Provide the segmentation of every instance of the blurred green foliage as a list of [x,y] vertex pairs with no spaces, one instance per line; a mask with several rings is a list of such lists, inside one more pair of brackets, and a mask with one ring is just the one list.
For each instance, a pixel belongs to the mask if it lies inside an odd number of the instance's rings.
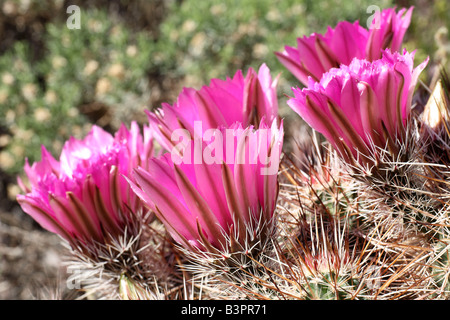
[[447,0],[408,0],[404,1],[400,1],[403,6],[414,6],[415,8],[411,24],[406,35],[405,47],[410,51],[416,50],[416,61],[422,61],[429,56],[432,63],[438,64],[442,64],[447,71],[450,72],[450,40],[449,36],[450,24],[450,2]]
[[[69,136],[69,131],[76,132],[76,128],[82,125],[84,119],[80,117],[76,105],[81,95],[80,91],[70,83],[64,85],[43,87],[40,80],[39,67],[30,62],[30,49],[25,43],[17,42],[14,47],[2,56],[0,60],[0,111],[4,116],[0,118],[0,125],[8,130],[9,135],[2,136],[4,150],[0,154],[2,169],[12,172],[18,172],[23,164],[23,158],[30,156],[34,158],[40,150],[40,145],[44,144],[51,149],[57,149],[64,138]],[[67,132],[61,132],[64,127]]]
[[[212,0],[206,1],[190,0],[110,1],[96,0],[85,5],[81,1],[81,29],[69,29],[66,25],[68,1],[60,0],[0,1],[0,33],[5,30],[13,31],[12,36],[4,36],[0,41],[0,170],[12,175],[21,174],[25,156],[32,161],[40,160],[40,145],[44,145],[56,156],[69,136],[83,137],[93,122],[113,131],[120,123],[135,120],[146,122],[143,109],[158,107],[162,101],[172,103],[183,86],[200,87],[211,79],[232,76],[238,69],[257,68],[264,62],[268,65],[274,77],[280,73],[279,95],[283,100],[297,82],[278,61],[273,52],[282,50],[285,45],[295,45],[295,38],[315,32],[325,32],[327,26],[335,26],[340,20],[359,21],[365,27],[372,12],[367,9],[373,5],[382,7],[416,5],[411,26],[407,33],[405,46],[410,50],[418,49],[417,61],[429,55],[432,59],[439,50],[444,58],[435,58],[445,61],[448,39],[444,27],[450,28],[448,1],[340,0],[333,1],[317,0]],[[164,15],[158,18],[135,19],[135,13]],[[442,46],[434,35],[440,27]],[[124,11],[128,4],[134,10]],[[282,100],[279,107],[286,109]]]
[[125,26],[110,18],[106,12],[97,10],[83,12],[83,27],[79,29],[70,29],[59,23],[48,23],[46,27],[44,55],[37,61],[32,62],[32,54],[29,44],[20,40],[0,57],[0,115],[0,126],[7,128],[7,134],[3,135],[3,149],[0,156],[2,170],[16,174],[23,168],[24,157],[28,157],[31,161],[39,160],[41,145],[44,145],[55,154],[60,151],[64,142],[72,135],[81,138],[89,129],[92,122],[111,129],[116,129],[122,121],[126,123],[137,117],[139,112],[148,104],[150,90],[147,74],[149,68],[152,46],[146,33],[134,33]]
[[[161,37],[158,45],[157,60],[169,72],[176,71],[178,75],[188,75],[187,84],[199,86],[204,83],[208,83],[211,78],[223,78],[238,69],[252,67],[256,69],[264,62],[268,65],[274,76],[282,72],[283,78],[291,84],[297,83],[278,61],[273,52],[282,50],[285,45],[295,46],[296,38],[314,32],[325,32],[328,26],[334,26],[341,20],[354,21],[360,19],[362,25],[366,25],[366,21],[372,13],[366,10],[371,5],[378,5],[381,9],[393,5],[391,0],[378,1],[368,0],[346,1],[302,0],[214,0],[206,1],[186,0],[180,5],[174,2],[169,8],[170,14],[160,26]],[[283,89],[290,89],[285,85]]]
[[40,71],[45,76],[47,86],[56,90],[60,87],[68,85],[73,87],[81,95],[73,106],[85,105],[95,101],[109,107],[112,114],[108,123],[115,128],[119,126],[121,121],[128,122],[142,106],[147,104],[150,90],[147,77],[147,71],[151,62],[152,44],[146,32],[134,33],[124,25],[110,18],[106,12],[97,10],[90,10],[83,13],[83,26],[78,30],[66,28],[56,24],[49,24],[47,30],[46,47],[47,55]]

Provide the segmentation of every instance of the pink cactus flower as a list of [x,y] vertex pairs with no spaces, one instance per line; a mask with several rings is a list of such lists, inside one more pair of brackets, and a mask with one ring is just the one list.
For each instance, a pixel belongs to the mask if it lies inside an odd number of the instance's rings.
[[215,157],[215,161],[196,163],[192,157],[177,164],[176,155],[168,153],[159,158],[150,160],[148,170],[141,168],[135,170],[135,183],[130,182],[136,193],[157,215],[175,240],[186,248],[210,252],[234,251],[235,245],[242,249],[246,240],[260,239],[262,231],[257,231],[258,226],[268,228],[272,225],[278,192],[278,184],[277,175],[283,139],[283,128],[282,123],[278,127],[276,118],[269,128],[263,119],[256,130],[251,126],[244,128],[238,123],[228,128],[216,129],[214,136],[220,143],[214,146],[203,141],[202,151]]
[[393,52],[400,51],[404,35],[410,23],[413,7],[407,9],[402,9],[397,13],[394,8],[385,9],[375,15],[371,25],[368,30],[361,26],[358,21],[352,23],[345,21],[339,22],[333,30],[330,26],[325,34],[312,33],[309,37],[305,36],[297,39],[297,47],[286,46],[284,51],[275,53],[282,64],[304,85],[308,85],[308,78],[311,77],[316,81],[320,80],[323,74],[333,67],[337,68],[342,64],[348,65],[355,58],[373,61],[381,58],[382,50],[388,48]]
[[288,101],[288,105],[302,117],[311,127],[325,136],[329,141],[348,162],[357,159],[361,164],[374,165],[377,161],[378,148],[384,149],[388,147],[395,154],[403,138],[411,109],[412,97],[419,75],[428,62],[428,58],[417,67],[413,68],[414,53],[409,53],[405,50],[403,55],[397,52],[393,53],[386,49],[381,59],[370,62],[366,60],[354,59],[349,66],[343,65],[339,68],[333,68],[322,76],[320,82],[315,82],[311,77],[307,88],[293,88],[294,97]]
[[58,161],[42,146],[42,159],[30,166],[27,160],[24,170],[28,178],[28,186],[19,179],[20,184],[25,193],[16,197],[23,210],[33,218],[44,228],[59,235],[66,240],[74,247],[96,243],[105,244],[110,236],[114,237],[122,233],[133,217],[134,213],[144,209],[141,201],[131,190],[128,183],[124,177],[131,177],[131,171],[139,165],[146,168],[153,153],[153,145],[151,132],[149,128],[144,126],[143,136],[137,124],[133,122],[129,131],[123,124],[114,137],[99,127],[94,126],[86,137],[82,140],[71,138],[64,146]]
[[[174,130],[181,128],[186,129],[194,136],[194,130],[193,123],[201,120],[203,131],[223,126],[228,127],[239,121],[245,128],[251,124],[257,126],[264,116],[269,123],[278,116],[278,105],[276,88],[278,79],[272,80],[269,69],[264,63],[257,73],[250,67],[245,78],[241,70],[237,71],[233,78],[222,79],[212,79],[209,86],[203,86],[199,91],[192,88],[184,88],[174,105],[165,104],[155,112],[148,112],[150,126],[154,132],[155,139],[167,150],[171,150],[173,146],[171,135]],[[204,132],[195,132],[201,136]]]

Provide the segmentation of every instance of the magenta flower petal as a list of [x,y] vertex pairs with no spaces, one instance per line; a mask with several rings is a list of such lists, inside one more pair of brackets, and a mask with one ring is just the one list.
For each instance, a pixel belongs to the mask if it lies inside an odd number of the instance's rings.
[[[227,239],[237,237],[237,241],[241,243],[248,237],[247,228],[251,225],[255,226],[262,221],[271,224],[271,219],[274,213],[278,191],[278,183],[277,176],[282,146],[283,136],[282,124],[278,127],[276,118],[270,128],[262,120],[257,131],[252,127],[244,128],[237,123],[229,128],[216,129],[215,136],[221,135],[223,138],[217,147],[222,149],[224,158],[217,163],[203,160],[199,163],[194,163],[193,153],[180,164],[174,164],[171,153],[167,153],[161,157],[150,160],[148,171],[141,168],[135,170],[135,181],[132,185],[139,197],[154,208],[156,214],[165,225],[175,240],[189,248],[196,248],[200,250],[229,250]],[[209,150],[208,141],[202,141],[202,149],[204,156]],[[232,155],[226,155],[231,149]],[[270,165],[272,170],[265,170]]]
[[[173,105],[163,104],[161,108],[153,112],[147,112],[151,128],[154,132],[155,139],[167,150],[172,150],[174,144],[171,138],[173,132],[178,129],[186,129],[192,137],[203,135],[207,130],[222,127],[228,127],[236,123],[241,123],[245,126],[252,124],[257,126],[263,117],[270,122],[278,116],[278,105],[276,88],[278,79],[272,80],[269,69],[264,63],[257,72],[250,68],[244,77],[241,70],[237,71],[233,78],[222,79],[212,79],[209,86],[203,86],[199,91],[192,88],[184,88]],[[201,122],[201,128],[197,128],[193,125],[196,121]]]
[[144,136],[135,122],[129,130],[123,125],[114,136],[95,125],[83,140],[72,138],[67,141],[62,150],[59,161],[55,160],[46,149],[42,147],[42,159],[30,166],[27,161],[24,170],[28,178],[29,187],[21,181],[25,194],[19,195],[17,199],[23,210],[30,215],[44,228],[61,236],[76,248],[79,244],[88,245],[95,242],[103,243],[111,236],[118,236],[132,220],[135,212],[145,210],[140,199],[133,193],[126,179],[134,168],[138,166],[147,167],[149,158],[153,156],[153,145],[151,133],[148,128],[144,126]]
[[324,35],[314,33],[307,37],[297,38],[297,48],[286,46],[283,52],[275,52],[279,60],[303,85],[308,86],[309,76],[315,81],[319,81],[324,73],[333,68],[338,68],[341,64],[348,65],[354,58],[365,59],[371,61],[380,59],[382,55],[382,50],[388,48],[392,51],[399,51],[406,31],[410,23],[413,7],[409,9],[401,9],[398,13],[392,8],[382,10],[379,15],[376,16],[368,30],[359,25],[359,22],[350,23],[346,21],[339,22],[334,29],[330,27]]
[[300,55],[298,53],[293,47],[286,46],[284,52],[274,52],[280,62],[302,83],[307,84],[309,78],[315,76],[303,66],[300,60],[301,59],[296,57]]
[[420,73],[426,66],[428,58],[414,69],[413,65],[414,53],[409,53],[405,50],[403,55],[385,50],[381,59],[372,62],[355,58],[349,66],[343,65],[339,68],[332,68],[329,72],[325,73],[319,82],[310,82],[307,88],[301,89],[293,88],[294,97],[288,101],[289,106],[295,111],[313,128],[324,135],[347,161],[351,156],[363,163],[375,164],[367,159],[378,153],[374,147],[385,148],[389,142],[392,147],[397,141],[401,142],[411,109],[411,97]]
[[[151,174],[153,168],[153,163],[160,167],[166,167],[171,165],[165,161],[158,159],[150,160],[149,170],[148,172],[140,168],[136,169],[134,175],[136,182],[134,189],[140,188],[141,190],[135,193],[139,196],[148,204],[153,207],[155,212],[171,233],[175,240],[182,242],[186,242],[192,245],[196,245],[197,230],[196,221],[192,218],[190,213],[185,206],[184,200],[176,194],[172,193],[164,187],[166,184],[166,180],[156,180]],[[167,181],[173,179],[173,172],[170,172]]]
[[196,183],[197,190],[208,200],[208,204],[211,209],[217,216],[218,222],[221,226],[232,225],[232,218],[228,211],[225,191],[221,188],[210,188],[222,179],[222,164],[211,163],[207,165],[201,164],[194,164],[195,176],[196,181],[200,181],[203,183]]
[[413,6],[407,10],[404,8],[397,13],[392,7],[381,11],[379,15],[375,17],[370,27],[366,49],[366,58],[371,61],[381,58],[381,50],[388,48],[390,48],[392,52],[400,51],[402,42],[407,29],[408,29],[411,19],[413,8]]
[[[368,37],[368,33],[366,29],[360,26],[358,21],[351,23],[345,21],[338,23],[335,29],[329,28],[327,33],[323,36],[323,41],[328,44],[330,51],[335,54],[336,58],[337,68],[341,64],[348,64],[356,57],[364,57],[367,38]],[[327,68],[327,70],[331,68]]]

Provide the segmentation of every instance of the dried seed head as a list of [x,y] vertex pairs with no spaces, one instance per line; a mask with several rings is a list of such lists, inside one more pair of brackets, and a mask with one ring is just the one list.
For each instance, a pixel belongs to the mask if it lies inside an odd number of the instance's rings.
[[447,91],[445,93],[441,78],[436,84],[436,85],[430,96],[422,114],[422,120],[425,126],[424,130],[429,129],[437,133],[445,129],[445,127],[450,119],[449,111],[450,103]]

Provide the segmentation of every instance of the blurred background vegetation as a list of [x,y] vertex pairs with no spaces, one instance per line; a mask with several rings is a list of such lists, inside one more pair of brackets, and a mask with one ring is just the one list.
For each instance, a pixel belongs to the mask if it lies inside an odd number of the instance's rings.
[[[103,0],[81,1],[47,0],[0,0],[0,211],[11,212],[16,208],[15,195],[20,191],[16,184],[16,177],[21,174],[26,156],[32,162],[40,159],[41,144],[46,146],[56,157],[70,135],[81,139],[94,123],[110,131],[116,130],[120,123],[136,120],[143,124],[147,121],[143,110],[159,107],[162,102],[173,103],[183,86],[196,87],[209,83],[209,79],[230,77],[239,69],[258,68],[263,62],[268,65],[274,77],[281,73],[279,88],[281,114],[289,120],[290,110],[284,106],[285,94],[290,94],[290,87],[298,84],[278,61],[272,52],[282,50],[284,45],[295,45],[295,38],[315,32],[325,32],[328,25],[335,26],[340,20],[359,21],[364,27],[371,13],[366,10],[374,4],[382,8],[415,6],[411,25],[405,37],[405,47],[409,50],[417,49],[416,62],[430,55],[431,61],[423,82],[431,81],[433,67],[439,63],[448,64],[450,49],[448,30],[450,26],[450,2],[446,0],[351,0],[210,0],[206,1],[192,0]],[[71,5],[80,6],[81,29],[69,29],[65,23],[71,14],[65,11]]]

